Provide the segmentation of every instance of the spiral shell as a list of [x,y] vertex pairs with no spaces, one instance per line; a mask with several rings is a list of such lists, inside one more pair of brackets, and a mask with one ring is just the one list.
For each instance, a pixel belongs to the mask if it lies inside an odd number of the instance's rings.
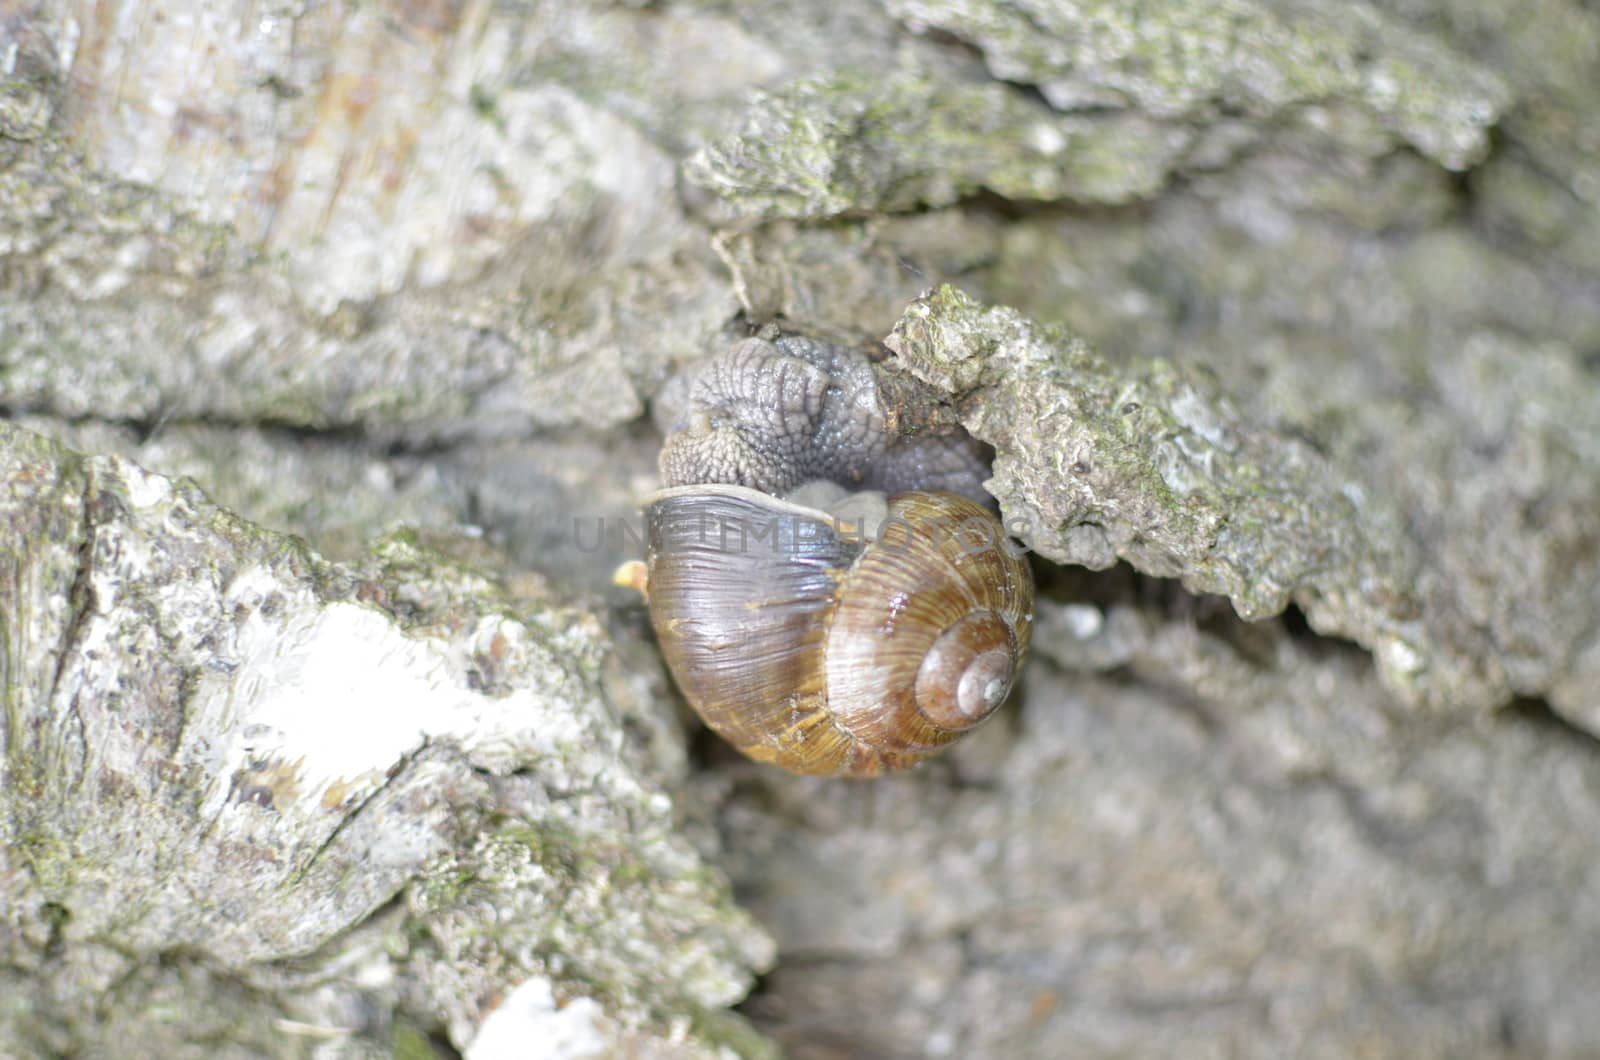
[[868,776],[916,763],[989,718],[1010,691],[1030,638],[1033,586],[1029,568],[1009,547],[994,515],[971,499],[943,492],[908,492],[888,498],[888,519],[874,541],[818,511],[739,486],[701,485],[665,489],[647,501],[647,589],[653,626],[674,679],[706,723],[746,755],[800,773]]

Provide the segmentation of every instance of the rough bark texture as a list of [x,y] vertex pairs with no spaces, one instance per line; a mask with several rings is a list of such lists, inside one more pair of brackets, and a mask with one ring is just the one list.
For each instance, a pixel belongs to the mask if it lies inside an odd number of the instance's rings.
[[[834,4],[389,2],[329,4],[14,0],[0,8],[0,739],[0,1051],[198,1055],[757,1055],[779,1043],[796,1056],[1593,1056],[1600,1042],[1600,280],[1600,14],[1581,0],[1286,1],[846,0]],[[1013,707],[943,761],[871,785],[796,780],[693,741],[635,605],[606,584],[656,472],[648,411],[676,370],[767,324],[833,341],[878,343],[998,453],[991,488],[1041,576],[1036,652]]]
[[[544,1028],[565,1020],[581,1042],[617,1038],[738,999],[771,947],[680,835],[662,782],[676,753],[623,735],[635,703],[608,670],[609,644],[593,616],[552,606],[528,586],[503,585],[403,534],[380,541],[363,564],[332,566],[298,541],[256,528],[213,506],[194,485],[162,478],[115,457],[86,458],[11,425],[0,424],[9,551],[4,571],[4,864],[6,1039],[27,1052],[149,1053],[294,1052],[296,1040],[443,1030],[466,1043],[497,1007]],[[506,996],[540,984],[545,1002],[521,1014]],[[603,1019],[555,1002],[603,998]]]

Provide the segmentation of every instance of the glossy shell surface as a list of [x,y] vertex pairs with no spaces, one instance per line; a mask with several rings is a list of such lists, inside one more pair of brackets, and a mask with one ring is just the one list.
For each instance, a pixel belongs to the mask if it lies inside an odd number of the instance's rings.
[[675,680],[706,723],[746,755],[799,773],[869,775],[915,763],[981,723],[1002,703],[1013,683],[1030,636],[1033,588],[1027,562],[1013,552],[993,515],[981,505],[952,493],[914,492],[889,497],[889,518],[874,541],[818,512],[738,486],[687,486],[661,491],[647,502],[649,603],[653,625]]

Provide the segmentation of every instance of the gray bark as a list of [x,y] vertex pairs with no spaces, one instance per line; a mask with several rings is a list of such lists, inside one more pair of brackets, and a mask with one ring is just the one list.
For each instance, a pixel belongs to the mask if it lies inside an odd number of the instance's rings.
[[[1600,1052],[1600,910],[1593,887],[1600,815],[1600,14],[1580,0],[1105,4],[1070,0],[845,0],[839,3],[156,3],[23,0],[0,8],[0,637],[0,1043],[17,1053],[308,1055],[866,1055],[1571,1056]],[[665,680],[638,607],[607,580],[638,548],[619,528],[655,481],[650,408],[675,372],[765,323],[838,342],[879,342],[998,455],[990,487],[1042,580],[1034,658],[1011,708],[945,759],[869,784],[791,779],[702,741]]]

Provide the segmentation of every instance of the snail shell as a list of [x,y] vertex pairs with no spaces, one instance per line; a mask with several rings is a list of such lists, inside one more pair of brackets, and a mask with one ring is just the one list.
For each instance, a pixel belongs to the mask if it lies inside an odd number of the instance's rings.
[[875,541],[819,511],[740,486],[694,485],[662,490],[647,501],[646,587],[651,618],[666,661],[681,690],[709,726],[748,756],[798,773],[872,775],[920,761],[981,723],[1006,699],[1028,645],[1033,601],[1032,576],[1024,560],[1008,549],[999,523],[986,508],[963,496],[940,492],[907,492],[887,498],[888,519]]

